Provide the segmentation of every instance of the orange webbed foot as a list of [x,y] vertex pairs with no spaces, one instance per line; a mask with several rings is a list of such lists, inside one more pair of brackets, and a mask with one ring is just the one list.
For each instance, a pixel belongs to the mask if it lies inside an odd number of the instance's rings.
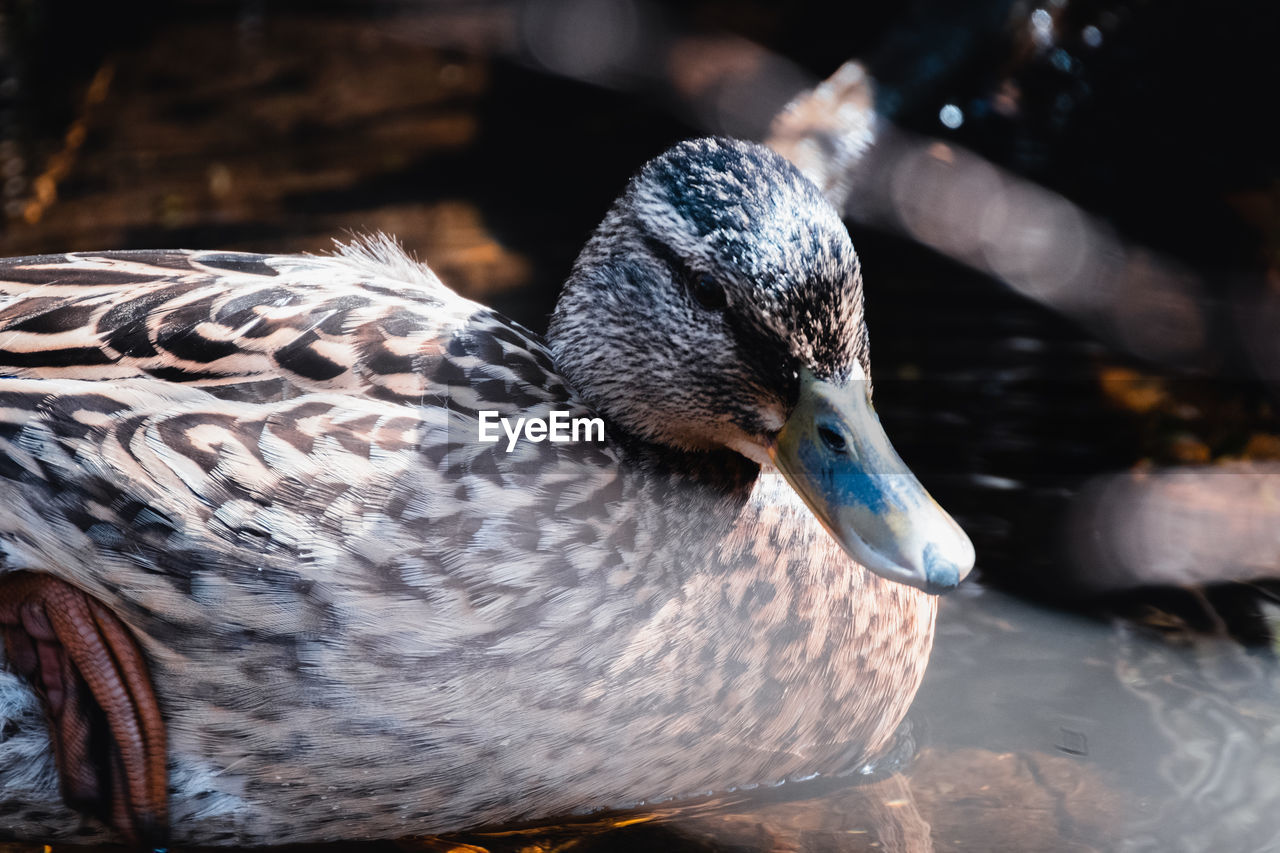
[[163,844],[168,830],[165,728],[142,651],[125,625],[108,608],[79,589],[52,576],[27,571],[0,575],[0,632],[11,667],[30,682],[41,696],[49,723],[63,798],[72,809],[102,819],[132,843]]

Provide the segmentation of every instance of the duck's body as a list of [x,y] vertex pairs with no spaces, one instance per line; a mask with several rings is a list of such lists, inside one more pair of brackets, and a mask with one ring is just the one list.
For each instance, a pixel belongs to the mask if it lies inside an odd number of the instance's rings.
[[[654,442],[586,400],[540,337],[453,293],[387,242],[372,242],[332,257],[181,252],[84,254],[13,260],[0,267],[0,487],[0,571],[52,574],[107,606],[135,636],[146,659],[167,735],[170,838],[186,843],[273,842],[409,835],[626,805],[853,768],[883,748],[919,685],[932,637],[935,604],[928,593],[872,575],[846,555],[777,471],[726,449],[683,449]],[[478,442],[477,411],[543,417],[553,409],[609,420],[605,442]],[[51,775],[5,784],[0,836],[67,831]],[[0,770],[41,742],[24,733],[0,743]]]

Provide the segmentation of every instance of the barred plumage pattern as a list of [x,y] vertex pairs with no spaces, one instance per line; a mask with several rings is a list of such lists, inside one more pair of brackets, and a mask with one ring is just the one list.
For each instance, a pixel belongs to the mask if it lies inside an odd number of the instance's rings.
[[[871,576],[843,555],[782,480],[735,457],[661,456],[623,444],[520,444],[513,453],[475,440],[477,409],[527,416],[559,409],[592,414],[558,375],[540,337],[453,293],[387,241],[371,240],[329,257],[167,251],[87,253],[12,260],[0,266],[0,570],[54,572],[108,604],[134,631],[148,656],[169,731],[174,841],[206,844],[397,836],[608,807],[841,769],[865,760],[885,744],[919,683],[932,639],[933,598]],[[9,706],[22,734],[0,743],[0,772],[19,767],[0,794],[1,835],[51,838],[75,833],[76,819],[60,805],[25,698]]]

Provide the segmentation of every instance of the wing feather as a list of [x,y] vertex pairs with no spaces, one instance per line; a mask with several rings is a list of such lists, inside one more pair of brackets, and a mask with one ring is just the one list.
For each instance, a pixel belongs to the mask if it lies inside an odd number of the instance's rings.
[[[217,398],[253,401],[286,399],[306,393],[339,392],[404,403],[445,402],[452,386],[471,385],[475,379],[497,379],[515,403],[568,398],[563,382],[555,375],[546,347],[538,336],[445,288],[428,268],[409,259],[388,241],[372,238],[335,256],[280,256],[219,252],[107,252],[41,256],[0,261],[0,372],[13,377],[39,379],[120,380],[146,378],[203,388]],[[535,382],[522,380],[521,367],[536,365]]]

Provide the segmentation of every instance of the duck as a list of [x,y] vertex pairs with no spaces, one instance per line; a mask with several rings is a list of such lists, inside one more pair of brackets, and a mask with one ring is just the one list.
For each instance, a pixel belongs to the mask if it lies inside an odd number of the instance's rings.
[[[6,665],[0,685],[1,835],[49,840],[103,832],[132,843],[217,845],[392,838],[614,810],[856,770],[885,750],[919,686],[931,650],[938,594],[958,585],[976,561],[970,540],[896,455],[874,411],[860,262],[840,215],[789,161],[756,143],[713,137],[681,142],[641,167],[576,258],[544,337],[454,292],[386,235],[359,238],[326,255],[179,250],[78,252],[0,262],[0,626]],[[604,426],[556,441],[556,420]],[[498,423],[544,426],[494,440]]]

